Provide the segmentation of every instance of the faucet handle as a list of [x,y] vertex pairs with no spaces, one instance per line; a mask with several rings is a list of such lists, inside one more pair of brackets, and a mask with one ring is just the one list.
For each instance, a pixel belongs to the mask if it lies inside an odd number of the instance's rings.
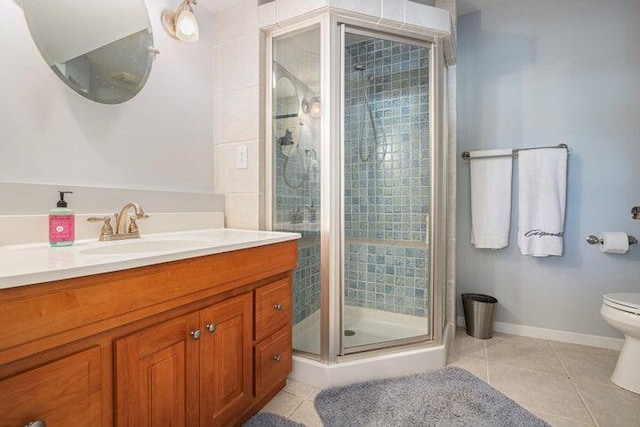
[[128,229],[128,233],[134,233],[138,232],[138,227],[136,221],[137,216],[136,215],[132,215],[128,218],[130,219],[130,223]]
[[87,222],[92,223],[103,221],[103,225],[101,231],[100,238],[101,240],[105,237],[103,236],[108,236],[113,235],[113,229],[110,222],[112,217],[108,216],[103,216],[105,217],[91,217],[87,218]]
[[130,218],[130,221],[128,229],[128,233],[137,233],[139,230],[136,221],[138,219],[148,219],[150,215],[144,214],[141,214],[137,215],[130,215],[129,220]]

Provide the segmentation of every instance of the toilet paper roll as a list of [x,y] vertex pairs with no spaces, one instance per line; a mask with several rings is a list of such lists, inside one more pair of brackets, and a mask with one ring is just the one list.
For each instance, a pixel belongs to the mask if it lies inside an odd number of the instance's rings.
[[598,237],[600,238],[602,242],[599,246],[599,248],[602,253],[619,254],[624,254],[628,251],[629,247],[629,243],[628,236],[625,232],[601,232]]

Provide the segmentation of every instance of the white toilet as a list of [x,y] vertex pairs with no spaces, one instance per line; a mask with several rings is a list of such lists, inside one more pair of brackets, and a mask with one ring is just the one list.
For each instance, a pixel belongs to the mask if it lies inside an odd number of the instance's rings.
[[611,378],[612,382],[625,389],[640,394],[640,293],[615,293],[604,295],[600,313],[609,325],[623,333],[625,337],[625,342],[614,371]]

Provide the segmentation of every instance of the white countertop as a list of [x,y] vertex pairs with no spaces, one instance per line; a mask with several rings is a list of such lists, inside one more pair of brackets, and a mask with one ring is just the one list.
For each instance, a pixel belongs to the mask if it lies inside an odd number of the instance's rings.
[[94,239],[78,241],[72,246],[64,247],[50,247],[48,243],[38,244],[0,246],[0,289],[78,277],[121,270],[242,249],[299,239],[301,234],[295,233],[240,230],[233,229],[210,229],[183,232],[163,233],[143,235],[141,239],[135,239],[112,242],[100,242]]

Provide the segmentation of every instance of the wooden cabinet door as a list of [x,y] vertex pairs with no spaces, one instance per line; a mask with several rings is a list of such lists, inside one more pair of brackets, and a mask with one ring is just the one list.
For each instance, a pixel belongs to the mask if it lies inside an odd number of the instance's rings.
[[101,350],[98,346],[0,381],[0,426],[5,427],[25,426],[29,421],[42,420],[49,426],[100,426],[102,422],[102,409]]
[[197,424],[198,416],[198,339],[190,333],[197,330],[197,315],[195,313],[163,322],[115,341],[115,354],[117,422],[119,426],[142,427],[149,426],[193,426]]
[[215,305],[200,312],[203,331],[203,337],[200,343],[200,426],[229,426],[234,416],[239,415],[252,401],[252,294],[245,294]]

